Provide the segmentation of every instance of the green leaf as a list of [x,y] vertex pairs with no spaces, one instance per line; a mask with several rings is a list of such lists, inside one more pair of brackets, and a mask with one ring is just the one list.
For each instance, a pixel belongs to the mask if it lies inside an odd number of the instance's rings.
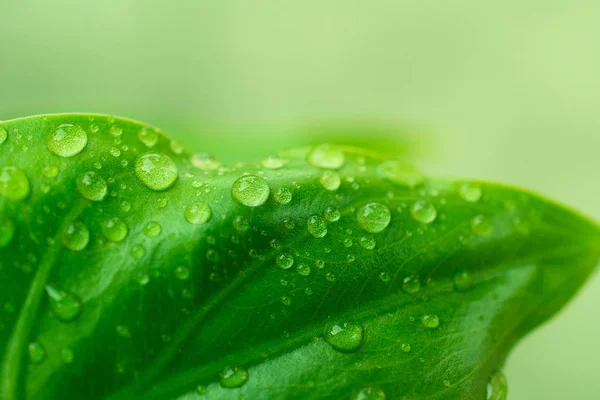
[[400,160],[386,159],[369,150],[333,145],[287,151],[261,161],[225,166],[205,154],[189,154],[154,128],[127,120],[95,115],[54,115],[8,121],[0,124],[0,368],[0,397],[4,400],[29,399],[348,399],[504,399],[507,385],[500,371],[508,352],[521,337],[558,311],[590,275],[600,257],[600,231],[598,226],[567,209],[521,190],[491,183],[427,179]]

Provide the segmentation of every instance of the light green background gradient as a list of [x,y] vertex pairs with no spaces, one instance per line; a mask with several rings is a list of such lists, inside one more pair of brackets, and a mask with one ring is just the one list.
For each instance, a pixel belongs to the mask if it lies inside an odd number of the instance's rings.
[[[484,178],[522,185],[568,204],[600,220],[600,43],[600,4],[597,0],[484,2],[475,0],[300,1],[150,1],[146,0],[62,1],[1,1],[0,6],[0,119],[50,112],[86,111],[117,114],[157,124],[196,150],[228,151],[235,157],[249,150],[254,156],[305,140],[290,131],[307,123],[344,122],[420,128],[409,135],[420,151],[420,166],[430,174]],[[600,279],[597,274],[569,307],[550,323],[522,342],[510,358],[506,370],[510,386],[510,400],[594,400],[599,398]],[[229,140],[218,142],[221,132],[227,132]]]

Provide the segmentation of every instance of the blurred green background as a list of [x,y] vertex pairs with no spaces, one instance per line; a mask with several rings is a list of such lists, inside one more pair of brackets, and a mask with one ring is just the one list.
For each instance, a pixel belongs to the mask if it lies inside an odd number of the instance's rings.
[[[315,141],[321,126],[345,127],[361,133],[375,126],[378,133],[367,137],[399,141],[398,152],[409,152],[421,168],[433,175],[474,177],[507,182],[533,189],[572,206],[600,221],[600,156],[600,76],[600,1],[510,0],[492,3],[473,0],[435,1],[419,0],[241,1],[66,0],[4,1],[0,2],[0,119],[52,112],[92,112],[116,114],[153,123],[195,150],[213,151],[225,160],[245,156],[262,156],[280,148]],[[506,370],[510,386],[510,400],[557,399],[596,400],[600,391],[597,362],[600,357],[599,278],[597,274],[561,315],[522,342],[510,358]]]

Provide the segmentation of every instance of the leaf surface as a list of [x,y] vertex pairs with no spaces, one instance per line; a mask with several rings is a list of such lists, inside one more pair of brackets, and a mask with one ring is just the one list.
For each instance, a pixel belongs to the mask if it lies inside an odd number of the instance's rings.
[[509,351],[519,339],[564,306],[596,266],[600,252],[600,232],[597,225],[569,210],[525,191],[492,183],[427,179],[400,160],[391,160],[367,149],[326,145],[286,151],[264,160],[225,165],[203,153],[190,154],[157,129],[127,120],[97,115],[51,115],[8,121],[0,124],[0,320],[0,397],[7,400],[84,399],[413,399],[503,399],[507,392],[500,370]]

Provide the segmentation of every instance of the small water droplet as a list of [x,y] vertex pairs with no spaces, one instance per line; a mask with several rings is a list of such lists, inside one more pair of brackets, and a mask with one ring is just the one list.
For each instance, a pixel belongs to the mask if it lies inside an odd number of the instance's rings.
[[316,238],[322,238],[326,235],[328,230],[327,225],[324,219],[316,215],[312,215],[314,216],[309,217],[307,224],[308,230],[311,235]]
[[60,356],[64,364],[69,364],[73,363],[74,359],[74,355],[71,349],[67,348],[62,348],[60,352]]
[[212,208],[206,203],[203,202],[199,203],[195,203],[189,206],[185,211],[184,216],[187,222],[194,225],[203,224],[208,222],[212,217]]
[[328,206],[325,210],[324,212],[324,216],[327,221],[331,222],[335,222],[339,220],[341,216],[340,212],[336,207],[332,206]]
[[170,144],[171,151],[177,155],[179,155],[183,153],[184,149],[184,147],[178,142],[174,140],[172,140],[171,139]]
[[370,386],[361,389],[353,394],[352,400],[386,400],[386,396],[384,390],[377,386]]
[[418,292],[420,289],[421,284],[419,278],[415,276],[408,276],[403,279],[402,286],[402,290],[406,293],[410,294],[414,294]]
[[412,346],[410,344],[404,343],[402,344],[401,345],[401,351],[405,353],[410,353],[412,349]]
[[388,207],[382,204],[373,202],[365,205],[360,208],[357,213],[357,221],[360,228],[369,233],[377,233],[382,231],[387,228],[391,220],[391,213]]
[[131,209],[131,205],[128,201],[124,200],[120,203],[120,209],[121,211],[126,213],[130,211]]
[[175,184],[178,178],[178,171],[177,167],[171,158],[161,153],[147,153],[137,159],[135,169],[136,174],[145,186],[154,191],[163,191],[168,189]]
[[157,131],[153,128],[151,127],[144,127],[138,134],[138,139],[145,145],[150,148],[155,146],[158,143],[159,139],[159,135]]
[[76,186],[81,195],[87,199],[93,201],[99,201],[103,200],[107,193],[108,188],[105,180],[100,175],[93,171],[89,171],[79,177],[76,182]]
[[77,155],[86,147],[88,140],[87,134],[80,126],[71,124],[62,124],[56,128],[56,129],[50,136],[47,143],[47,148],[53,153],[61,157],[71,157]]
[[120,137],[123,133],[123,129],[120,127],[116,125],[114,125],[109,128],[109,134],[114,137],[116,138]]
[[8,246],[12,242],[15,232],[16,228],[13,222],[4,216],[0,216],[0,248],[4,248]]
[[437,217],[437,210],[434,205],[429,202],[425,200],[420,200],[415,202],[411,208],[411,215],[413,219],[419,222],[424,224],[428,224],[434,221]]
[[278,255],[276,259],[276,263],[278,267],[285,270],[290,268],[292,267],[294,263],[294,259],[292,255],[287,253],[283,253]]
[[106,220],[102,225],[102,231],[107,239],[113,242],[120,242],[125,239],[128,233],[128,229],[126,224],[122,220],[117,217],[113,217]]
[[325,341],[335,349],[342,352],[355,352],[361,345],[363,340],[364,332],[362,325],[356,323],[345,322],[341,323],[337,323],[329,324],[326,326],[324,335]]
[[433,314],[426,314],[421,317],[421,319],[422,325],[427,328],[431,329],[435,329],[439,327],[440,323],[438,316]]
[[59,171],[59,168],[53,165],[47,165],[42,169],[42,173],[45,177],[50,178],[54,178],[58,175]]
[[144,234],[148,237],[157,237],[162,231],[162,227],[160,223],[156,221],[151,221],[145,226],[143,230]]
[[486,217],[482,215],[478,215],[472,219],[471,224],[471,230],[474,235],[482,237],[490,235],[492,231],[492,226],[490,222]]
[[344,165],[345,159],[344,153],[338,146],[326,144],[316,146],[308,155],[308,162],[312,165],[320,168],[331,169],[339,169]]
[[270,156],[260,162],[262,167],[269,169],[278,169],[283,167],[287,162],[286,160],[282,159],[277,156]]
[[465,183],[460,186],[459,193],[462,199],[468,202],[474,203],[479,201],[482,196],[482,192],[481,185],[476,183]]
[[325,264],[324,260],[319,259],[318,258],[315,262],[316,267],[319,269],[320,269],[324,268]]
[[248,231],[250,228],[250,224],[247,217],[241,215],[235,217],[232,222],[233,226],[235,230],[241,233]]
[[46,285],[46,291],[49,297],[51,309],[58,319],[64,322],[69,322],[74,320],[81,314],[82,308],[82,302],[76,295],[63,291],[57,289],[50,285]]
[[201,385],[198,385],[196,389],[196,394],[201,395],[201,396],[205,394],[207,390],[205,386]]
[[472,285],[472,279],[468,272],[465,270],[461,270],[453,275],[453,282],[456,289],[460,291],[464,291],[469,289]]
[[320,178],[320,183],[323,188],[330,191],[334,191],[338,189],[341,184],[341,180],[340,176],[337,172],[333,171],[324,171]]
[[332,272],[327,272],[326,275],[326,279],[330,282],[334,282],[336,281],[336,277],[335,274],[331,273]]
[[385,271],[383,271],[379,273],[379,278],[381,281],[386,283],[390,281],[390,277],[388,273]]
[[221,165],[219,161],[214,158],[214,156],[208,153],[194,153],[190,159],[191,164],[196,168],[208,171],[214,170],[218,169]]
[[421,184],[424,180],[424,176],[412,166],[404,162],[397,160],[392,160],[381,163],[378,169],[379,174],[391,182],[398,185],[412,188]]
[[286,188],[280,188],[275,191],[274,196],[275,200],[279,203],[284,205],[290,203],[292,199],[292,194],[290,190]]
[[177,266],[175,270],[175,275],[178,279],[182,280],[186,280],[189,278],[190,274],[190,273],[189,269],[183,266]]
[[130,254],[134,259],[138,260],[144,257],[144,256],[146,252],[144,247],[140,245],[136,245],[131,249]]
[[297,267],[297,273],[302,276],[306,276],[310,275],[311,271],[311,267],[305,264],[299,264]]
[[168,204],[168,199],[164,197],[160,197],[156,199],[156,206],[159,208],[165,208]]
[[41,343],[37,342],[33,342],[28,344],[28,353],[31,363],[36,364],[40,364],[46,359],[47,355],[46,351],[44,347]]
[[291,298],[287,296],[284,296],[280,298],[281,303],[286,306],[289,306],[291,303]]
[[28,178],[22,170],[13,166],[4,166],[0,168],[0,196],[8,198],[10,200],[18,201],[26,198],[30,192],[30,186]]
[[238,202],[249,207],[256,207],[264,204],[268,199],[270,192],[270,188],[264,179],[255,175],[247,175],[239,178],[233,184],[231,193],[234,199]]
[[373,250],[376,246],[376,241],[374,237],[369,235],[365,235],[360,238],[360,245],[365,249],[369,250]]
[[131,333],[128,327],[123,325],[117,325],[116,327],[116,331],[118,335],[124,338],[128,338],[131,337]]
[[80,222],[74,222],[67,227],[63,233],[62,240],[64,245],[71,250],[76,251],[80,251],[86,248],[89,242],[90,235],[87,226]]
[[508,391],[508,384],[507,380],[505,376],[502,372],[498,371],[490,376],[487,386],[486,400],[506,400]]
[[226,367],[220,374],[220,383],[221,387],[226,388],[238,388],[244,385],[248,381],[249,377],[248,371],[243,368],[239,367]]
[[137,282],[140,286],[144,286],[148,284],[150,280],[150,279],[149,275],[143,270],[141,269],[137,269],[133,271],[133,280]]

